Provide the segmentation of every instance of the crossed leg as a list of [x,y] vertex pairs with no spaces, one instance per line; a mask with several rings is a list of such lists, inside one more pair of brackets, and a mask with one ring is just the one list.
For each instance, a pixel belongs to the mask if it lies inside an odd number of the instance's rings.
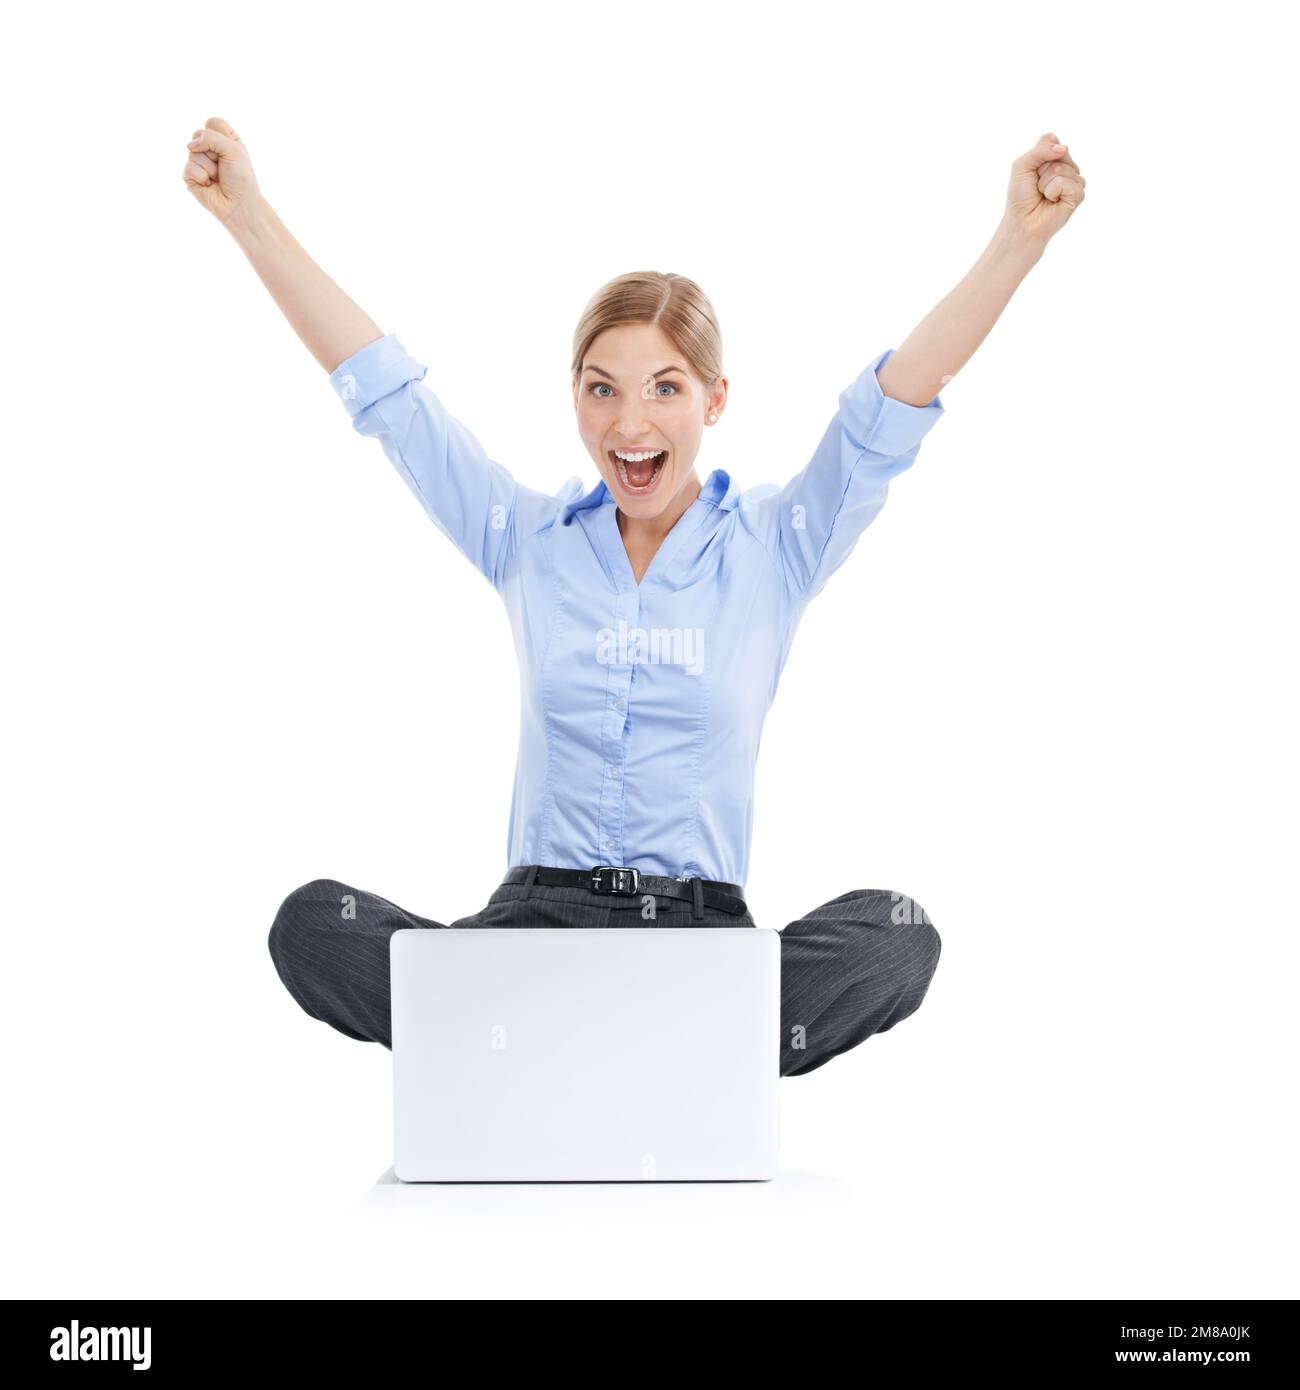
[[850,890],[786,926],[782,934],[781,985],[782,1034],[779,1069],[784,1077],[807,1074],[876,1033],[887,1031],[919,1008],[938,963],[942,941],[925,911],[909,897],[881,890]]
[[[925,911],[910,898],[880,890],[852,890],[817,907],[781,932],[781,1018],[780,1073],[791,1076],[809,1073],[875,1034],[886,1031],[920,1007],[940,957],[941,941]],[[379,896],[322,878],[293,891],[281,905],[268,936],[269,951],[284,985],[306,1013],[354,1039],[391,1046],[390,937],[397,928],[444,928],[446,924],[416,916]],[[536,908],[520,904],[521,915],[536,914]]]
[[318,879],[297,889],[282,902],[268,937],[269,950],[283,983],[306,1013],[356,1040],[378,1042],[391,1049],[390,938],[398,928],[443,928],[443,923],[415,916],[387,900],[333,880]]

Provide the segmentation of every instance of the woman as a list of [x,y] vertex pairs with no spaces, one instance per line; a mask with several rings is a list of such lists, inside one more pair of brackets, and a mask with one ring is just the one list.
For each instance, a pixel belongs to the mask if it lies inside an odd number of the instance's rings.
[[[482,911],[451,927],[755,925],[743,897],[751,832],[753,771],[761,732],[799,618],[884,503],[889,480],[909,466],[943,409],[937,393],[973,354],[1044,247],[1083,199],[1084,180],[1065,146],[1049,133],[1014,163],[1003,220],[972,270],[895,351],[883,351],[839,397],[839,408],[807,467],[785,486],[741,491],[721,468],[701,482],[696,465],[704,431],[720,423],[728,399],[717,322],[704,292],[683,276],[646,273],[618,276],[591,299],[575,332],[572,387],[578,430],[602,480],[585,495],[575,481],[553,497],[518,484],[422,382],[427,369],[357,307],[292,238],[258,188],[246,147],[226,121],[212,117],[190,142],[183,177],[192,194],[229,229],[301,339],[324,368],[359,433],[376,437],[434,521],[503,597],[524,675],[521,737],[509,832],[509,871]],[[916,1011],[940,957],[941,940],[923,909],[899,893],[853,889],[815,908],[782,931],[782,1075],[804,1074]],[[390,1046],[389,937],[397,927],[443,927],[341,882],[320,879],[289,894],[273,923],[268,946],[283,981],[303,1010],[349,1036]]]

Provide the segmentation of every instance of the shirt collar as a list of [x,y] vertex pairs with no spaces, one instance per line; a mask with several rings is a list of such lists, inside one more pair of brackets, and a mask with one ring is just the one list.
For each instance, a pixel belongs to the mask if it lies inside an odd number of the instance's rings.
[[[726,471],[719,468],[712,471],[703,484],[698,499],[714,506],[721,510],[731,510],[737,505],[740,495],[739,488]],[[561,519],[563,525],[568,525],[575,513],[581,510],[614,504],[614,500],[602,478],[593,488],[584,495],[564,506]]]

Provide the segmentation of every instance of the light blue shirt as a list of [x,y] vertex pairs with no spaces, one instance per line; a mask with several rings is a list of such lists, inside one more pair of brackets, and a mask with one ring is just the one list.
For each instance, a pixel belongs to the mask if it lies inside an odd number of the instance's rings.
[[883,395],[875,373],[894,351],[884,351],[839,395],[839,407],[806,467],[782,488],[768,484],[744,492],[719,468],[665,538],[638,586],[617,525],[615,501],[602,481],[585,494],[577,477],[552,496],[520,484],[422,382],[427,370],[391,333],[356,352],[329,376],[360,434],[375,437],[438,527],[494,586],[507,607],[521,673],[520,739],[508,833],[507,864],[583,869],[608,864],[679,878],[698,876],[746,885],[752,831],[754,771],[763,727],[803,609],[845,559],[886,500],[889,480],[914,462],[922,438],[944,412],[939,397],[919,408]]

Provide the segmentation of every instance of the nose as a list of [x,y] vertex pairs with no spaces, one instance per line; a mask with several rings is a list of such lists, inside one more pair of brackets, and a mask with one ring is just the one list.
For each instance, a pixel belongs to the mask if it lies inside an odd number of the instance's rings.
[[616,432],[620,438],[626,441],[630,447],[634,447],[639,441],[646,437],[647,432],[643,418],[637,417],[630,417],[619,421]]

